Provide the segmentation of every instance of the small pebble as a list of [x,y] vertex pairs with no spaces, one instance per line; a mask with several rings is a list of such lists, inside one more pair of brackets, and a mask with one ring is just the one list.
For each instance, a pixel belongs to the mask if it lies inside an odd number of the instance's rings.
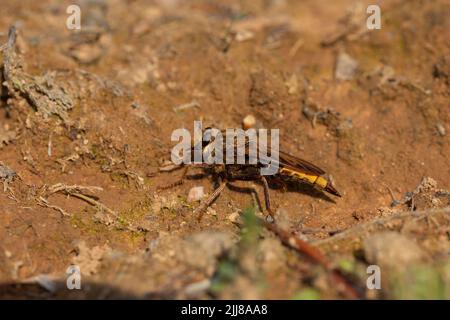
[[438,132],[441,136],[445,136],[446,134],[446,130],[444,126],[440,123],[436,124],[436,127]]
[[240,218],[240,216],[239,212],[236,211],[232,213],[226,218],[233,223],[238,223]]
[[207,208],[207,213],[212,216],[217,216],[217,211],[213,209],[210,207]]
[[186,295],[190,296],[194,296],[200,294],[201,294],[205,291],[211,286],[211,281],[208,279],[206,279],[201,281],[190,284],[185,288],[185,291]]
[[190,189],[187,200],[189,202],[193,202],[201,200],[204,196],[205,195],[203,186],[197,186],[199,187],[194,187]]
[[4,165],[0,162],[0,179],[11,179],[16,176],[16,172],[8,166]]
[[353,79],[357,71],[358,67],[358,62],[351,57],[347,54],[343,52],[339,54],[336,65],[335,75],[336,79],[341,80],[349,80]]
[[246,30],[241,30],[237,32],[235,37],[236,41],[241,42],[249,40],[254,38],[254,33],[250,31]]
[[247,115],[243,120],[243,126],[244,130],[246,130],[255,126],[256,120],[254,116],[252,115]]

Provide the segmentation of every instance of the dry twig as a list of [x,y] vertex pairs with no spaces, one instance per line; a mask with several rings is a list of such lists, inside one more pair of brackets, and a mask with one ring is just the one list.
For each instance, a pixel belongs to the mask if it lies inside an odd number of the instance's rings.
[[386,217],[381,218],[377,219],[364,223],[358,225],[328,238],[314,241],[312,245],[319,246],[328,245],[340,240],[346,239],[357,234],[362,234],[370,232],[375,230],[379,228],[384,228],[387,223],[395,219],[405,219],[409,217],[412,217],[420,219],[425,217],[432,216],[439,213],[450,213],[450,207],[446,207],[444,208],[437,209],[418,211],[406,211]]
[[263,225],[279,237],[282,243],[309,257],[314,262],[324,267],[329,273],[332,282],[337,283],[337,289],[342,292],[342,294],[351,299],[361,298],[361,295],[357,291],[338,269],[334,268],[332,264],[317,248],[293,235],[287,231],[282,229],[275,224],[267,222],[260,218],[258,218]]
[[[62,193],[66,195],[75,197],[84,201],[100,210],[109,214],[116,219],[110,219],[117,228],[124,228],[130,231],[138,232],[142,230],[134,226],[130,222],[126,222],[127,226],[118,223],[122,220],[117,213],[102,203],[98,201],[98,198],[92,195],[87,195],[85,191],[93,193],[97,191],[103,191],[103,188],[96,186],[66,185],[62,183],[58,183],[48,188],[48,196],[49,196],[55,193]],[[40,196],[40,205],[42,205],[59,211],[64,214],[62,209],[58,207],[50,205],[46,199]]]
[[35,199],[38,205],[44,207],[53,209],[61,213],[62,217],[67,216],[71,217],[72,215],[68,213],[63,209],[57,206],[53,205],[50,204],[47,199],[46,199],[41,196]]

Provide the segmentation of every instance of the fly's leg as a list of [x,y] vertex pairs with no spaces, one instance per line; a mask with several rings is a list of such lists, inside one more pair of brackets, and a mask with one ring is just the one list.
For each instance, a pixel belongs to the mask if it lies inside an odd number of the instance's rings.
[[157,188],[158,191],[163,190],[170,189],[172,188],[183,184],[185,179],[186,179],[187,174],[190,167],[207,169],[211,166],[208,164],[202,163],[200,164],[195,164],[187,165],[183,165],[178,168],[175,169],[178,169],[183,168],[183,171],[181,177],[176,181],[170,184],[165,186],[161,186]]
[[264,188],[265,204],[266,209],[268,213],[266,217],[266,221],[269,223],[273,223],[274,221],[274,214],[271,208],[271,204],[270,197],[269,187],[268,183],[266,179],[263,175],[259,174],[237,174],[233,173],[231,174],[230,174],[232,179],[239,180],[261,180],[262,183]]
[[274,214],[271,208],[270,194],[269,189],[268,183],[265,177],[261,175],[260,178],[262,182],[264,191],[265,200],[265,204],[268,214],[266,217],[267,222],[272,223],[274,222]]
[[160,190],[164,190],[173,188],[182,184],[183,184],[189,168],[188,166],[185,166],[183,169],[182,175],[181,175],[180,179],[170,184],[165,186],[161,186],[156,189]]
[[202,203],[196,210],[195,208],[194,214],[199,214],[198,220],[200,221],[202,217],[204,212],[215,200],[221,193],[227,185],[227,181],[226,180],[222,180],[218,188],[209,196],[207,200]]

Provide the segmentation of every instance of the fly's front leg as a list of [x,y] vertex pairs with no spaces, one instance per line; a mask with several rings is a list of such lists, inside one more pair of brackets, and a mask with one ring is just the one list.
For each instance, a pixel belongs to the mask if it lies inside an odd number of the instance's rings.
[[160,190],[164,190],[173,188],[180,185],[184,183],[185,178],[189,169],[189,167],[188,166],[184,166],[182,174],[179,180],[176,181],[170,184],[165,186],[161,186],[156,189]]
[[218,188],[212,193],[210,197],[199,206],[194,212],[194,214],[199,214],[198,220],[200,221],[202,217],[204,212],[214,201],[221,193],[227,185],[227,181],[226,180],[222,180]]
[[176,181],[168,185],[159,187],[158,186],[157,190],[164,190],[172,188],[183,184],[186,178],[188,171],[190,167],[201,168],[206,169],[210,167],[210,165],[202,163],[200,164],[193,164],[180,166],[180,168],[183,168],[183,171],[181,177]]

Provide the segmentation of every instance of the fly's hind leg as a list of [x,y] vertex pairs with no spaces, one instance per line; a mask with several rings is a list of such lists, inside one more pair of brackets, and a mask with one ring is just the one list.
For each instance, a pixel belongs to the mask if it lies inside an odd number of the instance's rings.
[[260,177],[260,178],[262,182],[264,190],[265,202],[266,209],[268,213],[268,214],[266,217],[267,222],[272,223],[274,222],[274,214],[271,208],[271,205],[269,188],[267,180],[262,174]]
[[264,175],[254,173],[252,174],[241,174],[237,173],[239,174],[234,174],[233,173],[232,178],[238,180],[261,180],[262,183],[264,188],[265,204],[266,209],[268,213],[266,217],[266,221],[270,223],[274,223],[274,214],[271,208],[270,194],[269,190],[269,186],[267,180]]

